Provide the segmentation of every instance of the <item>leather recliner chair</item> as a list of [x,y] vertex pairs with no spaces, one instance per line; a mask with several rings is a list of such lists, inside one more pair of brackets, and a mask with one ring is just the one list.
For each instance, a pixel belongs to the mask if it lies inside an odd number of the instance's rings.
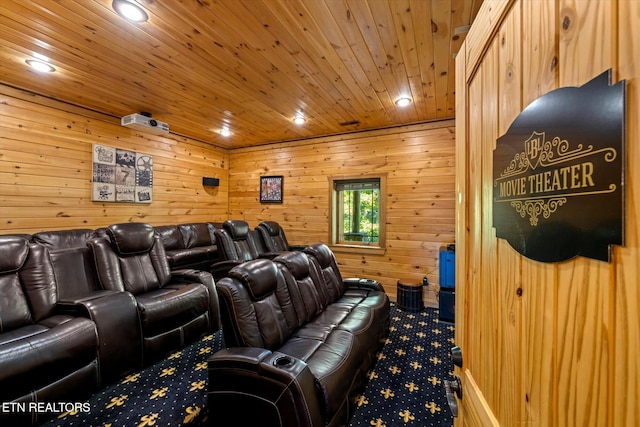
[[206,222],[174,225],[166,225],[154,227],[160,234],[171,269],[191,269],[208,271],[213,263],[219,260],[217,247],[214,230],[222,224]]
[[106,236],[92,239],[88,243],[95,258],[99,281],[104,289],[129,292],[136,298],[143,336],[144,362],[146,364],[159,358],[169,351],[179,348],[209,332],[214,332],[220,329],[218,298],[213,279],[209,272],[190,270],[170,270],[163,245],[159,235],[151,225],[143,223],[122,223],[109,226],[105,232]]
[[73,229],[58,231],[48,231],[37,233],[32,236],[32,241],[44,246],[48,250],[55,277],[60,311],[77,314],[92,319],[96,325],[99,341],[98,353],[101,388],[116,381],[129,373],[142,367],[142,336],[136,301],[131,293],[100,289],[93,258],[86,242],[96,236],[92,229]]
[[244,262],[264,257],[269,258],[274,258],[277,254],[270,254],[266,252],[262,242],[256,240],[260,237],[257,231],[251,230],[247,222],[240,220],[228,220],[223,223],[222,227],[214,231],[221,261],[212,264],[211,271],[216,281],[225,277],[232,268]]
[[297,250],[302,250],[306,247],[303,245],[290,245],[288,242],[284,231],[278,223],[274,221],[262,221],[256,228],[262,239],[268,252],[276,253],[281,252]]
[[[27,405],[31,402],[70,402],[83,400],[98,389],[98,337],[95,323],[89,319],[62,312],[59,307],[53,268],[44,247],[35,243],[30,243],[26,236],[5,235],[0,238],[0,401]],[[25,425],[37,423],[52,415],[29,411],[29,406],[23,411],[0,411],[0,425]]]

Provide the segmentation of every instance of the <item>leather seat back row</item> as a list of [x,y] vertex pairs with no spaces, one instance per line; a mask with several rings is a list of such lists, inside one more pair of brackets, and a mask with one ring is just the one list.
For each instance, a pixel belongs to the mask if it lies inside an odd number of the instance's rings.
[[[210,273],[196,270],[170,270],[159,234],[148,223],[124,223],[97,230],[84,229],[42,232],[31,235],[0,235],[0,399],[7,402],[80,400],[100,388],[203,335],[220,329],[218,296]],[[0,424],[38,422],[37,414],[21,414],[29,419],[16,419],[20,414],[0,413]]]
[[214,231],[222,226],[220,223],[206,222],[190,223],[174,225],[166,225],[154,227],[160,235],[171,270],[172,269],[185,269],[189,268],[198,270],[209,271],[211,265],[220,259],[218,252],[217,242]]
[[289,246],[284,231],[276,221],[262,221],[255,229],[251,229],[246,221],[240,220],[228,220],[223,223],[221,228],[216,228],[214,232],[221,261],[214,263],[211,267],[211,271],[216,281],[226,276],[232,268],[244,262],[261,258],[274,258],[284,251],[302,250],[305,246]]
[[[57,311],[58,297],[56,278],[45,247],[29,241],[29,236],[19,235],[0,235],[0,401],[24,403],[39,401],[74,401],[96,390],[99,386],[97,349],[98,345],[97,331],[94,322],[89,319]],[[13,413],[2,411],[0,415],[0,425],[25,425],[38,420],[37,414]]]
[[[231,351],[218,352],[209,360],[209,409],[218,414],[240,394],[244,403],[270,400],[269,395],[261,395],[263,389],[268,389],[269,380],[251,373],[269,359],[267,351],[282,356],[275,356],[276,362],[286,355],[291,360],[284,364],[296,372],[302,367],[307,367],[316,384],[314,395],[297,396],[299,412],[295,416],[287,415],[277,409],[279,403],[275,402],[271,410],[256,414],[252,420],[289,417],[297,419],[292,425],[344,425],[348,420],[351,400],[364,384],[367,370],[373,365],[376,353],[389,330],[389,300],[378,281],[343,281],[330,248],[323,244],[315,244],[304,250],[284,252],[273,259],[258,259],[245,262],[231,269],[227,276],[217,283],[220,300],[225,340]],[[247,389],[238,390],[240,382],[247,385]],[[238,371],[235,379],[228,369]],[[308,413],[320,407],[321,413]]]

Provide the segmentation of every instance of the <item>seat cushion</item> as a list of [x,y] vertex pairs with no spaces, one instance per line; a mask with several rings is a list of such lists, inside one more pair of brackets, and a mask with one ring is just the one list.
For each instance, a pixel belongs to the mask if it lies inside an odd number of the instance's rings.
[[182,266],[187,266],[192,264],[206,261],[210,261],[210,257],[208,249],[206,248],[192,248],[177,250],[166,251],[166,255],[170,265],[174,268]]
[[170,287],[158,289],[136,296],[138,304],[144,336],[153,336],[186,323],[207,312],[209,305],[209,295],[206,287],[198,283],[193,283],[182,286]]
[[10,400],[16,396],[22,395],[56,381],[96,360],[97,356],[96,349],[98,345],[97,331],[95,325],[91,320],[83,318],[72,318],[64,316],[56,316],[60,318],[53,322],[43,322],[50,326],[55,322],[56,326],[50,327],[38,324],[16,329],[8,334],[3,334],[0,344],[0,383],[4,384],[0,391],[0,400]]
[[364,375],[360,371],[361,357],[366,353],[365,349],[360,348],[356,337],[348,331],[336,329],[329,331],[325,328],[303,327],[293,335],[278,351],[299,358],[307,363],[310,370],[313,374],[322,393],[323,405],[325,412],[325,419],[329,419],[338,412],[344,402],[348,400],[354,379]]

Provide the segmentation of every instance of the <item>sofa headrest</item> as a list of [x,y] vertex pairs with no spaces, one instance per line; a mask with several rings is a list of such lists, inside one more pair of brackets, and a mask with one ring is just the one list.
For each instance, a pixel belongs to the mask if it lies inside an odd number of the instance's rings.
[[275,236],[279,235],[281,231],[281,227],[280,226],[277,222],[271,221],[263,221],[260,225],[264,227],[267,231],[269,235],[274,236]]
[[22,235],[4,235],[0,237],[0,273],[8,273],[17,271],[21,268],[25,261],[29,252],[28,241],[30,236]]
[[209,246],[215,243],[215,238],[213,234],[213,226],[205,222],[200,223],[190,223],[177,225],[183,237],[185,247],[188,248],[205,246]]
[[258,259],[245,262],[231,269],[227,276],[237,279],[246,285],[251,296],[254,301],[258,301],[266,297],[275,291],[277,287],[277,266],[271,260],[265,259]]
[[131,255],[149,252],[152,248],[154,244],[155,232],[154,228],[150,225],[145,223],[121,223],[112,225],[107,228],[107,234],[115,251],[120,255]]
[[249,231],[249,226],[247,222],[242,220],[228,220],[224,222],[223,227],[230,235],[234,240],[247,238]]
[[291,252],[285,252],[273,259],[275,260],[273,261],[283,264],[290,272],[296,279],[301,279],[309,276],[309,260],[306,254],[302,252],[298,251],[293,251]]
[[317,243],[304,248],[304,252],[314,257],[318,262],[323,269],[331,265],[333,258],[332,252],[329,247],[325,244],[321,243]]
[[164,248],[167,250],[184,249],[185,247],[182,234],[179,229],[177,225],[166,225],[162,226],[156,226],[155,229],[159,234],[161,238]]
[[63,249],[86,248],[86,241],[95,236],[93,229],[72,229],[71,230],[51,231],[40,232],[33,235],[33,241],[46,247],[49,249]]

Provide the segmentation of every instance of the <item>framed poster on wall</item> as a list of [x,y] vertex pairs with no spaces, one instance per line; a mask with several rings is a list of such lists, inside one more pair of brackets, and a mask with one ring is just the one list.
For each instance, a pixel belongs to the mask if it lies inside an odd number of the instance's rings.
[[260,203],[282,203],[283,199],[283,176],[264,176],[260,178]]
[[152,203],[153,168],[153,158],[149,155],[102,145],[93,144],[92,158],[92,200],[102,202]]

